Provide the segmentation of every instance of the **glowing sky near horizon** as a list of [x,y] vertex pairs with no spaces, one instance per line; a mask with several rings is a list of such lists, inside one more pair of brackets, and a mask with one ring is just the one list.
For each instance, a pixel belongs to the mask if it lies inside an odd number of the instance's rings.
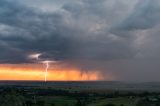
[[[0,80],[33,80],[44,81],[44,74],[45,66],[42,64],[23,64],[19,65],[7,64],[2,64],[4,65],[0,65]],[[48,69],[47,77],[47,81],[90,81],[99,80],[103,80],[101,73],[98,72],[100,71],[94,71],[82,72],[82,71],[75,68],[69,68],[67,69],[66,67],[54,66],[55,67],[51,67],[51,69]],[[108,80],[113,80],[114,78],[110,75],[108,75]]]

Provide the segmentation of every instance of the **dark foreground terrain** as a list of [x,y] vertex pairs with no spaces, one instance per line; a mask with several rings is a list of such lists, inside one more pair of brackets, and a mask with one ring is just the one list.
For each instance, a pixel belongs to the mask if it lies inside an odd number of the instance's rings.
[[160,83],[132,83],[112,82],[101,81],[83,82],[42,82],[12,81],[1,81],[0,84],[0,106],[160,106]]

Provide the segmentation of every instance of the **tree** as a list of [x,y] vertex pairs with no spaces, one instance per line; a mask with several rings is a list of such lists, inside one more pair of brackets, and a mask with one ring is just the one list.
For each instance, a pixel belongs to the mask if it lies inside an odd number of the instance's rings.
[[82,104],[80,100],[78,98],[76,105],[74,106],[82,106]]
[[23,106],[24,102],[24,97],[20,95],[14,91],[11,91],[7,93],[3,95],[2,94],[2,98],[0,98],[1,102],[0,100],[1,105],[0,106]]
[[64,104],[64,106],[68,106],[68,104]]
[[54,102],[53,104],[52,102],[51,106],[55,106]]
[[107,104],[104,106],[116,106],[113,104]]
[[44,101],[38,101],[37,104],[37,106],[44,106],[45,105]]
[[28,106],[33,106],[35,104],[31,101],[29,100],[27,101],[26,101],[25,105]]
[[124,106],[124,104],[120,104],[120,106]]

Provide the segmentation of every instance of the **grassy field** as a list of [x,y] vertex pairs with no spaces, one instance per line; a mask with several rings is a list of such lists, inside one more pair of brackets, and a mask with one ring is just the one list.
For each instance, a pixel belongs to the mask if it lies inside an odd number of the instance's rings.
[[[72,82],[73,83],[69,83],[73,86],[68,86],[67,87],[65,82],[64,85],[66,86],[61,85],[53,86],[54,87],[42,86],[10,86],[6,87],[1,86],[0,91],[0,103],[2,103],[6,105],[2,105],[4,106],[9,106],[5,104],[6,103],[12,104],[17,103],[26,104],[30,103],[33,105],[24,105],[27,106],[77,106],[76,104],[82,104],[78,106],[105,106],[108,104],[113,104],[116,106],[136,106],[137,104],[142,102],[145,103],[148,101],[148,104],[156,104],[154,103],[155,99],[159,104],[160,102],[160,94],[157,90],[156,92],[141,90],[130,90],[126,89],[122,90],[103,88],[95,87],[94,89],[94,86],[90,87],[86,87],[87,83],[83,87]],[[25,106],[23,105],[18,105],[21,106]],[[57,83],[59,84],[61,84],[62,83]],[[52,83],[55,84],[57,84],[56,83]],[[109,84],[112,85],[112,84],[113,83]],[[96,84],[99,82],[95,83]]]
[[138,101],[138,98],[132,99],[125,97],[120,97],[116,98],[109,98],[97,101],[94,102],[96,103],[92,103],[87,106],[102,106],[107,104],[111,104],[109,103],[114,104],[117,106],[121,106],[119,105],[124,104],[124,106],[136,106],[136,102]]
[[50,106],[50,104],[55,104],[55,106],[64,106],[66,104],[69,106],[75,106],[76,100],[72,98],[60,96],[48,96],[46,97],[38,97],[37,100],[41,100],[45,101],[45,106]]
[[[108,104],[115,104],[116,106],[120,106],[122,104],[125,106],[136,106],[136,104],[139,99],[140,98],[131,98],[133,99],[126,97],[119,97],[117,98],[105,98],[101,99],[97,98],[99,99],[94,99],[94,101],[93,101],[89,104],[86,105],[89,106],[102,106]],[[77,102],[76,99],[68,97],[58,96],[52,96],[48,97],[39,97],[38,100],[44,100],[46,104],[45,106],[51,106],[48,104],[54,103],[55,105],[56,106],[64,106],[66,104],[69,106],[75,106],[76,102]]]

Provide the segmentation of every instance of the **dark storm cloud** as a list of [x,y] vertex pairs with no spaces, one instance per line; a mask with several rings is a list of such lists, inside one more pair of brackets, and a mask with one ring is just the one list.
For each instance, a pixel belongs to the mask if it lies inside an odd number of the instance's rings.
[[[45,2],[42,0],[15,0],[14,2],[11,0],[0,0],[0,63],[24,63],[33,62],[28,59],[28,55],[34,53],[42,53],[41,58],[55,60],[59,60],[67,62],[68,64],[72,64],[84,70],[88,70],[93,69],[102,70],[103,73],[108,72],[112,73],[122,78],[118,79],[128,78],[132,74],[126,74],[129,73],[130,68],[125,68],[124,64],[118,65],[122,62],[118,60],[123,60],[128,65],[130,61],[137,61],[137,59],[144,59],[141,73],[144,73],[144,70],[146,70],[145,65],[152,64],[149,62],[145,64],[146,58],[159,58],[158,52],[160,54],[158,43],[159,36],[157,36],[158,32],[159,24],[160,13],[159,15],[160,7],[160,2],[157,0],[136,0],[132,1],[124,0],[118,1],[120,0],[81,0],[77,1],[73,0],[68,0],[67,2],[64,0],[46,0]],[[140,68],[135,72],[135,77],[137,75],[141,68]],[[135,68],[137,64],[141,64],[137,62],[135,62]],[[119,72],[117,67],[124,67],[119,69]],[[115,67],[111,67],[114,64]],[[124,75],[120,74],[120,73],[124,73]],[[151,52],[151,50],[156,52]],[[152,59],[153,63],[154,59]]]
[[[19,49],[21,55],[24,51],[24,55],[30,52],[40,52],[48,54],[52,54],[57,58],[64,59],[62,58],[73,59],[85,58],[92,59],[109,59],[116,58],[127,57],[132,54],[128,48],[128,44],[126,45],[127,41],[112,41],[112,36],[116,39],[120,39],[115,35],[110,35],[105,29],[107,23],[103,23],[100,19],[106,21],[104,16],[105,10],[104,12],[105,7],[103,7],[98,10],[98,6],[103,4],[104,1],[102,1],[98,4],[94,1],[84,1],[67,3],[60,8],[62,9],[53,13],[44,13],[33,9],[19,3],[13,5],[13,1],[2,1],[1,6],[2,5],[1,9],[2,11],[0,20],[2,29],[2,33],[1,40],[6,43],[11,49],[14,48]],[[96,27],[101,27],[101,23],[105,30],[97,31],[102,29],[96,29]],[[125,56],[125,51],[126,49],[128,53]],[[120,52],[118,54],[113,52]],[[100,14],[99,11],[103,11]],[[19,61],[16,58],[15,61]],[[120,51],[122,48],[124,50]],[[18,57],[16,56],[12,55],[15,57]],[[90,19],[90,21],[87,20]]]
[[157,0],[139,0],[138,4],[135,6],[133,12],[118,26],[120,29],[133,30],[148,29],[153,27],[157,25],[158,23],[159,25],[160,9],[160,2]]
[[[48,53],[46,52],[52,53],[62,51],[67,52],[66,50],[67,38],[61,36],[59,32],[54,31],[54,24],[57,24],[56,20],[60,20],[61,16],[57,14],[49,14],[51,15],[38,13],[33,10],[32,10],[24,5],[20,5],[19,3],[15,3],[11,1],[2,0],[0,4],[2,5],[1,8],[1,14],[0,21],[1,25],[0,26],[1,30],[0,39],[3,44],[4,42],[4,46],[2,46],[1,51],[2,49],[1,55],[3,59],[4,57],[4,61],[9,62],[17,63],[22,62],[22,63],[28,61],[27,59],[26,61],[28,53],[37,52],[41,52]],[[21,57],[21,54],[23,58],[18,58]],[[14,55],[13,51],[14,52],[16,53]]]

